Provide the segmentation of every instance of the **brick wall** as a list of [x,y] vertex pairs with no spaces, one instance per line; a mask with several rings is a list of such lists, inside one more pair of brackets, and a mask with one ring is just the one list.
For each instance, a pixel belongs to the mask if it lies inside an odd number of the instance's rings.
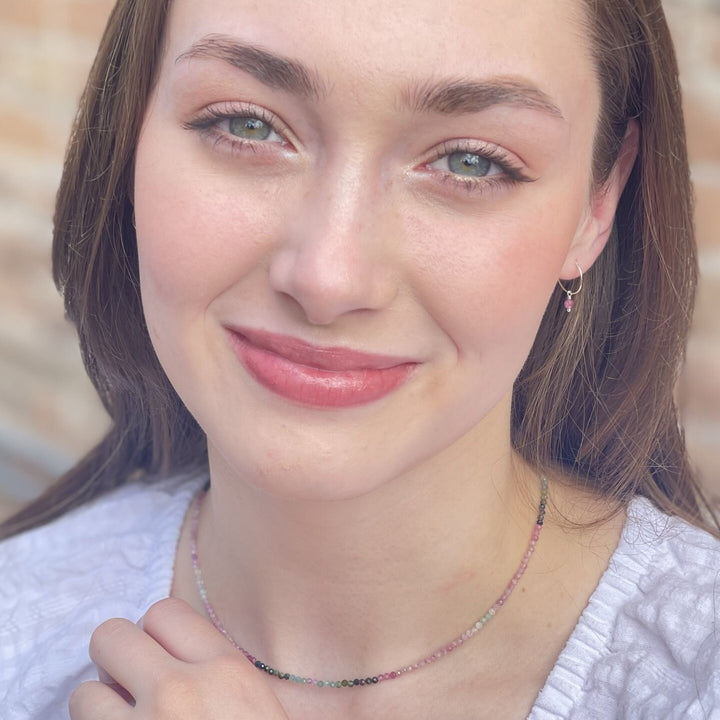
[[[0,7],[0,509],[32,495],[99,436],[106,422],[81,367],[74,336],[63,320],[61,304],[50,281],[49,254],[53,197],[59,178],[62,157],[78,97],[99,36],[112,3],[108,0],[2,0]],[[720,492],[720,165],[720,0],[666,0],[666,8],[678,47],[687,111],[690,149],[697,196],[697,217],[703,274],[697,314],[686,367],[679,390],[690,449],[702,476]]]
[[691,454],[704,480],[713,493],[720,496],[720,0],[674,0],[665,4],[670,24],[677,47],[682,79],[692,173],[696,195],[696,224],[700,248],[701,280],[692,334],[688,346],[686,367],[679,386],[682,413]]

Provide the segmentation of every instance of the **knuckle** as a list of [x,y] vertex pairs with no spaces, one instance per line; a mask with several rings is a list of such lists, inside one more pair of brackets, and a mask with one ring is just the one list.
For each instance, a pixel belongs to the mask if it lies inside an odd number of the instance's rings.
[[176,598],[170,597],[161,600],[151,605],[142,618],[142,623],[143,627],[149,627],[162,621],[169,614],[175,613],[185,607],[185,602]]
[[84,684],[77,687],[71,694],[68,701],[68,707],[71,718],[75,719],[81,711],[84,704],[85,690],[85,686]]
[[113,618],[105,621],[96,628],[91,635],[90,644],[91,652],[96,651],[100,651],[102,647],[111,642],[126,631],[129,621],[121,618]]
[[97,712],[99,710],[98,705],[94,697],[94,684],[90,682],[80,685],[72,692],[68,700],[68,708],[71,720],[81,720],[87,716],[87,711],[92,710],[94,714],[93,717],[98,717]]

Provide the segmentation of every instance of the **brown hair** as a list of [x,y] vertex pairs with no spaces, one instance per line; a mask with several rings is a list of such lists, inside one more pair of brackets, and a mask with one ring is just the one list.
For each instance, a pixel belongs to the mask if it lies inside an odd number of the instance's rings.
[[[618,207],[613,236],[590,272],[571,316],[563,311],[561,290],[549,303],[534,345],[514,388],[512,429],[514,446],[530,464],[548,473],[566,476],[624,504],[635,494],[644,494],[664,510],[712,530],[708,517],[718,523],[689,467],[673,398],[673,388],[680,367],[693,304],[697,271],[692,219],[692,203],[676,62],[660,0],[584,0],[602,96],[594,159],[595,183],[601,188],[616,160],[629,118],[637,118],[641,127],[640,152]],[[53,256],[55,282],[64,295],[67,314],[77,328],[86,368],[113,422],[104,440],[43,495],[0,527],[2,537],[43,523],[131,478],[151,478],[206,466],[206,438],[173,389],[155,356],[144,320],[140,296],[131,193],[135,146],[162,52],[164,27],[171,0],[119,0],[113,10],[83,96],[67,155],[56,207]]]

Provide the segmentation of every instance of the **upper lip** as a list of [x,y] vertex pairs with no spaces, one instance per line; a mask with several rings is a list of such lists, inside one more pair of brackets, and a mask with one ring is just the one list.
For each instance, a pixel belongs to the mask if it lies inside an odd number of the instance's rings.
[[242,337],[254,346],[273,353],[293,362],[318,369],[330,371],[340,371],[378,369],[383,369],[406,364],[415,364],[417,360],[401,356],[370,353],[338,346],[317,346],[291,336],[273,333],[268,331],[243,327],[229,326],[228,330]]

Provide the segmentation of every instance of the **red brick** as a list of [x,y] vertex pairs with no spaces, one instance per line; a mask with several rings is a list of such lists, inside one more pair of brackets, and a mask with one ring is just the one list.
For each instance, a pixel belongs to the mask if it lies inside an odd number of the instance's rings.
[[[701,275],[696,302],[692,333],[692,337],[705,340],[712,339],[720,340],[720,278],[710,270],[703,272],[704,264],[701,257]],[[718,352],[720,352],[720,347],[717,347]],[[720,416],[720,405],[718,409]]]
[[114,3],[110,0],[4,0],[0,6],[0,24],[5,27],[15,25],[21,28],[30,29],[47,28],[60,32],[94,38],[99,38]]
[[698,245],[702,248],[711,248],[720,249],[720,163],[717,167],[719,182],[703,181],[695,181],[694,185],[696,202],[695,214]]
[[689,419],[696,421],[700,418],[710,418],[717,417],[720,406],[720,340],[708,339],[691,341],[688,347],[686,363],[680,393],[684,415]]
[[[691,162],[701,161],[704,163],[711,162],[720,164],[720,101],[693,93],[686,92],[684,99],[684,105],[688,146],[688,150]],[[718,90],[720,95],[720,70],[718,76]],[[717,43],[720,45],[720,35]]]
[[12,106],[0,106],[0,135],[3,145],[13,146],[15,150],[19,149],[32,155],[43,155],[49,152],[56,156],[61,155],[67,141],[57,130],[56,119],[50,121],[46,118],[39,118],[28,112]]
[[0,6],[0,24],[5,27],[14,25],[32,27],[37,27],[42,21],[41,3],[36,0],[4,0]]

